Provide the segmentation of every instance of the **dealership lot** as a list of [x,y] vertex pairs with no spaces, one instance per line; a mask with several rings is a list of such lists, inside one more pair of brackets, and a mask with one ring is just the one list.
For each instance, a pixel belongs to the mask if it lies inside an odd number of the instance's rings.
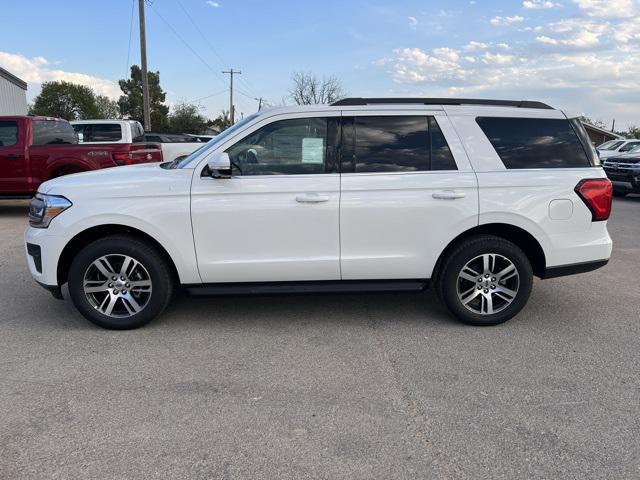
[[640,195],[616,200],[609,226],[614,242],[613,258],[606,268],[583,275],[536,282],[530,303],[518,317],[495,328],[472,328],[452,320],[431,294],[370,294],[200,299],[178,298],[162,317],[141,330],[118,332],[102,330],[85,321],[67,301],[58,302],[34,283],[25,266],[21,234],[26,224],[26,202],[0,203],[0,433],[0,478],[589,478],[637,478],[640,474],[640,243]]

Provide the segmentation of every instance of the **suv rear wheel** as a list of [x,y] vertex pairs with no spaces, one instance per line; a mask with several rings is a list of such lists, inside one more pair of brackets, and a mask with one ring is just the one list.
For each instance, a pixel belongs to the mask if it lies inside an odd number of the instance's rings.
[[102,327],[110,329],[133,329],[144,325],[160,314],[167,306],[172,295],[173,287],[171,272],[164,258],[153,248],[134,236],[118,235],[107,237],[97,240],[83,248],[74,259],[71,266],[68,279],[70,296],[77,309],[90,321]]
[[445,260],[436,286],[439,296],[452,314],[465,323],[481,326],[494,325],[507,321],[514,316],[525,306],[531,291],[533,279],[532,267],[527,257],[518,246],[500,237],[484,235],[467,238],[457,245]]

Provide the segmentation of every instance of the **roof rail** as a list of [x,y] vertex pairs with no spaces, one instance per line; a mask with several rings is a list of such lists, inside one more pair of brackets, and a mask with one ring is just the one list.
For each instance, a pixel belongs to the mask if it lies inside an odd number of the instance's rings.
[[518,100],[520,101],[504,100],[472,99],[440,98],[368,98],[355,97],[339,100],[331,104],[331,106],[342,106],[383,105],[399,104],[440,105],[474,105],[497,106],[523,108],[544,109],[553,109],[553,107],[538,101]]

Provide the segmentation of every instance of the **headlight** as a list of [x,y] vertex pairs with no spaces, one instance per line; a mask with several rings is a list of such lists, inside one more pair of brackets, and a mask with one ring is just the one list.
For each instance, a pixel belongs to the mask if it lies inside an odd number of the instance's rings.
[[29,222],[32,227],[39,228],[47,228],[53,219],[67,209],[72,206],[72,203],[64,197],[37,193],[31,201],[29,211]]

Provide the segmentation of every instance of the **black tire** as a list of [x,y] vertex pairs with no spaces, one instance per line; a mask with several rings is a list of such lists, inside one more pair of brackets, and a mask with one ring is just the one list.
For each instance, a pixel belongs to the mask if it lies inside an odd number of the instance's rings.
[[619,190],[615,190],[614,188],[613,192],[613,196],[616,197],[623,197],[627,196],[629,192],[627,191]]
[[[444,260],[438,276],[436,285],[438,296],[450,312],[462,322],[476,326],[488,326],[500,324],[514,317],[526,304],[530,295],[533,281],[532,267],[527,257],[519,247],[503,238],[490,235],[478,235],[463,240],[454,247]],[[484,278],[484,272],[479,273],[478,284],[471,284],[469,280],[459,279],[459,275],[467,264],[486,254],[498,254],[498,259],[494,265],[498,266],[498,262],[511,262],[517,271],[517,292],[509,304],[501,297],[496,297],[497,292],[491,289],[491,284],[499,290],[504,285],[500,285],[498,281],[492,283],[492,277]],[[463,289],[477,296],[492,296],[492,300],[497,300],[496,304],[503,303],[502,309],[496,308],[496,313],[480,313],[465,306],[459,296],[458,291],[459,286]],[[471,301],[486,307],[486,299],[479,298]],[[479,292],[475,292],[473,288],[478,288]],[[478,308],[483,311],[483,306]],[[481,283],[479,277],[483,277]]]
[[[68,277],[69,293],[75,306],[83,316],[93,323],[104,328],[118,330],[134,329],[143,326],[158,316],[170,302],[174,288],[174,282],[170,267],[160,253],[153,247],[137,237],[129,235],[114,235],[99,239],[87,245],[76,256],[71,265]],[[128,292],[130,297],[138,295],[145,301],[135,304],[142,309],[132,314],[122,309],[129,310],[130,301],[125,305],[124,300],[118,300],[113,308],[113,314],[120,308],[122,315],[129,315],[122,317],[111,316],[103,313],[94,305],[85,293],[84,284],[85,277],[94,261],[104,256],[109,256],[116,259],[128,256],[139,262],[150,280],[151,292],[147,294],[132,291],[134,287]],[[104,293],[105,297],[111,295],[112,290]],[[141,275],[135,272],[131,275]]]

